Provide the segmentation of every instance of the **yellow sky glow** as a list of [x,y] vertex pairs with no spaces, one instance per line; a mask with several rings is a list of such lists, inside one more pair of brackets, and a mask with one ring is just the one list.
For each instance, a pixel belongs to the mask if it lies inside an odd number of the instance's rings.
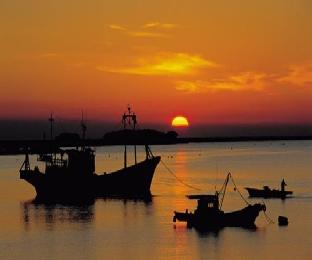
[[128,74],[149,75],[163,75],[186,74],[184,75],[196,73],[198,69],[205,68],[210,68],[218,66],[213,62],[209,61],[197,55],[191,55],[184,53],[162,53],[164,54],[159,54],[154,57],[148,59],[142,58],[136,63],[139,63],[139,66],[130,67],[126,68],[111,68],[99,66],[97,67],[99,70],[111,72]]
[[133,104],[135,111],[142,116],[141,120],[167,123],[176,114],[187,114],[194,124],[222,123],[295,122],[312,122],[312,65],[312,6],[310,0],[243,1],[173,1],[169,0],[149,1],[137,0],[95,1],[69,0],[41,1],[31,4],[27,1],[2,0],[0,4],[0,118],[15,117],[44,117],[52,110],[66,118],[80,115],[81,108],[85,109],[91,117],[104,120],[117,117],[126,104]]

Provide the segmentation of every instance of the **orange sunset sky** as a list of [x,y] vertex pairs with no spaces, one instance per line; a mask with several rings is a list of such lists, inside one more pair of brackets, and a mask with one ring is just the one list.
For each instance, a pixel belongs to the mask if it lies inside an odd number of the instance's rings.
[[312,0],[237,0],[159,0],[155,1],[139,0],[91,0],[87,1],[77,0],[0,0],[0,118],[46,118],[51,111],[64,118],[80,118],[81,108],[88,114],[87,118],[112,121],[119,118],[129,103],[142,121],[169,125],[174,115],[186,115],[191,125],[218,124],[248,124],[271,123],[312,124]]

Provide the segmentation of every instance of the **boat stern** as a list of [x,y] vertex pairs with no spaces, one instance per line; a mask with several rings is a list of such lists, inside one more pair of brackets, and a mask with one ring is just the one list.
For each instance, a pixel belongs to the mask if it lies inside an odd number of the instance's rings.
[[187,210],[184,212],[180,212],[174,211],[173,222],[176,222],[177,220],[181,222],[187,222],[189,220],[191,213],[187,212],[189,211]]

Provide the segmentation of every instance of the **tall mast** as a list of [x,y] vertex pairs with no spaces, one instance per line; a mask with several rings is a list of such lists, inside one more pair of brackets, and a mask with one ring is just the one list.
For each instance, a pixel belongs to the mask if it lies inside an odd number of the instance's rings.
[[[127,146],[125,143],[124,150],[124,168],[128,167],[127,166]],[[127,117],[125,112],[122,117],[122,119],[124,130],[126,129],[127,121]]]
[[[135,113],[132,114],[133,129],[135,132],[135,129],[137,122]],[[136,147],[136,143],[134,143],[134,150],[135,160],[135,164],[137,164],[137,154]],[[129,112],[130,114],[130,109]]]
[[229,172],[221,189],[218,193],[217,191],[218,196],[220,194],[222,194],[222,197],[220,203],[220,210],[221,210],[223,203],[226,191],[227,185],[229,181],[230,176],[231,178],[231,173]]
[[[128,113],[125,112],[122,117],[122,122],[124,129],[125,130],[129,125],[130,129],[135,130],[135,129],[137,122],[136,116],[134,112],[132,112],[130,107],[129,104],[127,108],[128,112]],[[127,165],[127,146],[125,143],[124,154],[124,166],[126,169]],[[135,162],[136,165],[137,163],[136,145],[136,144],[134,144]]]

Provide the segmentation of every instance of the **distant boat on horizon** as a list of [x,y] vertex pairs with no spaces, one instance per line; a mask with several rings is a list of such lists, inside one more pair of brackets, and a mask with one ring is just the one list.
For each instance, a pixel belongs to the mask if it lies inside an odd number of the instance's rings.
[[[26,150],[25,159],[20,170],[20,178],[33,185],[36,191],[38,199],[58,201],[79,201],[87,199],[91,197],[116,196],[126,196],[143,197],[151,195],[150,188],[156,167],[160,161],[161,157],[153,155],[147,143],[145,147],[146,156],[145,160],[137,163],[136,145],[134,145],[135,164],[130,166],[127,165],[127,146],[124,147],[124,168],[110,173],[95,174],[95,151],[82,145],[81,147],[75,149],[61,150],[57,153],[49,154],[42,154],[38,156],[38,161],[45,161],[45,173],[41,172],[37,166],[33,169],[30,169],[29,156]],[[130,126],[134,131],[137,122],[135,115],[128,106],[128,113],[123,113],[122,120],[124,129]],[[86,128],[82,120],[83,139],[84,141]],[[49,120],[52,126],[52,115]],[[51,125],[51,139],[52,137],[52,127]]]

